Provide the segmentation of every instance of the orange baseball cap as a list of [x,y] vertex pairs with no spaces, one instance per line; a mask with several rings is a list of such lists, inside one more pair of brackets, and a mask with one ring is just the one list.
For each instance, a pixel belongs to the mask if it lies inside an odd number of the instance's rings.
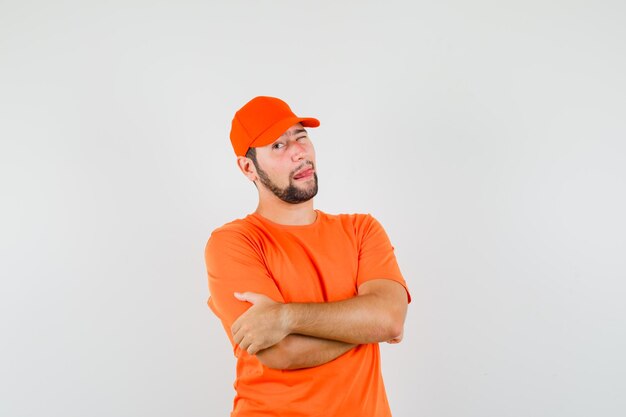
[[297,117],[285,102],[277,98],[265,96],[259,96],[252,99],[236,112],[232,122],[230,137],[233,148],[237,156],[244,156],[250,147],[259,147],[267,145],[273,142],[294,124],[299,123],[306,127],[317,127],[321,124],[318,119]]

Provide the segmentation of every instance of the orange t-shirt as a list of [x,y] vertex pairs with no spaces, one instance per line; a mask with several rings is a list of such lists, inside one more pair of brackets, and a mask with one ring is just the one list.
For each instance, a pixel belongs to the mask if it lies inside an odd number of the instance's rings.
[[235,346],[230,329],[232,323],[252,305],[237,300],[232,293],[249,291],[263,294],[278,302],[291,303],[326,302],[339,301],[356,296],[359,285],[369,280],[382,278],[396,281],[407,287],[397,264],[393,247],[380,223],[369,214],[332,215],[316,210],[317,217],[313,224],[298,226],[277,224],[255,213],[229,223],[213,231],[207,244],[205,252],[210,294],[208,305],[221,321],[232,344],[237,358],[236,394],[231,417],[296,416],[387,417],[391,415],[382,379],[378,344],[359,345],[334,360],[319,366],[295,370],[277,370],[266,367],[254,356]]

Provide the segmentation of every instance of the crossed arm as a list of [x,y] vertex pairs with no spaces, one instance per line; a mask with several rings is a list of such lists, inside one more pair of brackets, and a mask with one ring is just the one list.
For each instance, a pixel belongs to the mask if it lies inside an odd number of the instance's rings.
[[257,357],[265,366],[276,369],[298,369],[318,366],[331,361],[342,355],[357,345],[343,342],[296,334],[290,334],[274,345],[268,348],[261,350],[256,353]]
[[347,300],[325,303],[278,303],[263,295],[249,292],[235,295],[239,300],[254,304],[230,326],[234,342],[251,354],[256,354],[260,361],[269,367],[280,369],[292,369],[316,366],[334,359],[359,344],[384,342],[397,343],[402,339],[404,322],[407,308],[407,295],[403,286],[397,282],[386,279],[376,279],[361,284],[358,289],[358,295]]

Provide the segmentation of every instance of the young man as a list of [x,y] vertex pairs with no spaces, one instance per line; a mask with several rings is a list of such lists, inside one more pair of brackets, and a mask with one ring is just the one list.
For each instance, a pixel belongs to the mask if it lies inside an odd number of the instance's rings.
[[355,214],[332,215],[313,208],[313,198],[318,190],[315,151],[305,127],[319,127],[318,119],[297,117],[284,101],[272,97],[255,97],[235,113],[230,136],[240,170],[257,187],[259,200],[256,212],[214,230],[208,241],[205,252],[210,294],[208,304],[221,321],[232,344],[237,361],[236,394],[231,417],[291,416],[391,417],[381,374],[379,342],[397,343],[402,339],[404,321],[410,296],[396,261],[392,246],[383,228],[371,215]]

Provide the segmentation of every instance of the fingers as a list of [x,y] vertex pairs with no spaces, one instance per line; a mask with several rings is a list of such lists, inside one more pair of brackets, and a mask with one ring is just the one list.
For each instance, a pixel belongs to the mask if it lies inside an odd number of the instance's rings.
[[231,327],[231,333],[233,340],[235,343],[239,343],[239,340],[237,340],[238,328],[236,328],[236,323],[234,323]]
[[238,344],[241,349],[246,351],[249,355],[253,355],[257,353],[260,349],[255,345],[246,339],[245,338]]
[[237,345],[243,350],[247,351],[251,355],[255,355],[259,351],[270,346],[268,340],[260,335],[245,331],[246,327],[244,326],[240,326],[234,330],[236,322],[231,329],[233,340],[233,342]]
[[233,339],[235,339],[236,335],[239,331],[241,326],[240,323],[239,319],[238,318],[231,326],[231,334],[233,335]]
[[[251,341],[251,339],[245,337],[241,338],[240,336],[236,337],[234,336],[233,338],[235,342],[241,349],[246,351],[247,353],[251,355],[255,355],[256,353],[262,349],[262,346]],[[237,340],[240,339],[242,340]]]
[[231,327],[231,331],[234,343],[242,349],[247,351],[251,355],[256,354],[262,347],[258,343],[255,345],[252,335],[247,335],[240,325],[236,321]]
[[263,302],[274,302],[270,298],[262,294],[251,292],[244,292],[242,293],[238,292],[234,292],[234,297],[241,301],[248,302],[254,305]]
[[251,292],[245,292],[243,293],[235,292],[234,295],[238,300],[251,303],[254,304],[259,300],[260,294],[258,294]]
[[234,297],[238,300],[251,303],[253,305],[234,321],[230,329],[234,343],[251,355],[255,354],[259,351],[272,345],[275,338],[277,342],[286,335],[279,334],[280,329],[277,329],[275,325],[267,324],[278,322],[274,318],[277,313],[276,302],[265,295],[251,292],[234,292]]
[[234,292],[234,297],[241,301],[249,301],[246,298],[245,293]]
[[231,332],[233,340],[234,343],[244,350],[247,350],[247,348],[251,343],[248,341],[246,341],[246,335],[244,331],[240,331],[240,329],[236,328],[237,322],[235,322],[231,327]]

